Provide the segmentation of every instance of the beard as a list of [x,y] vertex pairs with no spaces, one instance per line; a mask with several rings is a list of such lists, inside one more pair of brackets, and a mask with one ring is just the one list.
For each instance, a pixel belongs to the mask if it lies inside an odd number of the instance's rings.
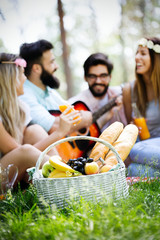
[[48,86],[53,89],[58,89],[60,85],[60,83],[59,79],[54,76],[44,69],[42,65],[42,72],[40,78],[42,82],[45,86]]
[[[89,90],[90,90],[94,97],[101,97],[105,95],[107,93],[109,85],[106,86],[105,84],[95,84],[97,83],[93,84],[92,86],[89,86]],[[100,86],[98,85],[103,86],[104,86],[104,90],[101,92],[97,92],[94,90],[94,86]]]

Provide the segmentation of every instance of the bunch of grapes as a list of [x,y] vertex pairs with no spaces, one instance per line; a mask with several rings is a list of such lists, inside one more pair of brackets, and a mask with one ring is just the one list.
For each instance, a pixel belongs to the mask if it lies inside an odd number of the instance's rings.
[[93,158],[86,158],[80,157],[76,159],[69,159],[67,163],[67,165],[68,165],[75,170],[80,172],[84,175],[85,175],[85,171],[84,168],[86,163],[90,163],[93,162]]

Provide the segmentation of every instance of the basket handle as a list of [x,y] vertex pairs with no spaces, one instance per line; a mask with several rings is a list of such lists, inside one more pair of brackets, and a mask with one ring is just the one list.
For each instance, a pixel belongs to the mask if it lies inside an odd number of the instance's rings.
[[54,147],[64,142],[78,140],[84,140],[84,139],[98,142],[103,144],[111,150],[112,150],[116,157],[119,164],[123,167],[125,166],[124,163],[120,157],[118,153],[113,146],[109,143],[102,139],[88,136],[75,136],[71,137],[67,137],[57,141],[46,148],[40,155],[37,161],[35,168],[35,173],[39,171],[40,165],[45,155],[46,154]]

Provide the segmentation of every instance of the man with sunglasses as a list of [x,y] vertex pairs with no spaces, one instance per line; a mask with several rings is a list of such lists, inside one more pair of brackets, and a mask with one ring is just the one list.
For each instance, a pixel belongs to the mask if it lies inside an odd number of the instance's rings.
[[108,56],[102,53],[94,53],[88,57],[84,63],[83,67],[84,69],[84,76],[85,80],[88,84],[88,89],[83,91],[79,94],[69,99],[70,104],[80,100],[84,102],[92,112],[95,112],[100,109],[106,104],[107,104],[109,100],[117,96],[118,96],[116,100],[117,106],[114,107],[109,111],[99,118],[97,122],[102,132],[107,126],[108,126],[115,121],[121,121],[125,126],[126,124],[126,120],[123,107],[122,104],[122,97],[117,95],[121,95],[121,88],[120,86],[112,87],[109,86],[111,79],[111,73],[113,69],[113,65],[111,61],[109,60]]
[[[68,104],[60,95],[55,89],[59,89],[60,81],[54,76],[55,72],[58,68],[52,49],[53,49],[53,45],[48,41],[43,39],[32,43],[24,43],[20,48],[20,56],[27,61],[27,65],[25,69],[25,74],[28,78],[24,85],[24,95],[21,96],[21,99],[27,103],[30,107],[32,122],[41,125],[50,135],[54,131],[59,127],[59,117],[52,116],[49,112],[49,110],[59,110],[59,105],[63,105]],[[92,113],[89,111],[80,111],[81,119],[80,124],[74,124],[72,130],[73,132],[82,128],[90,126],[92,122]]]

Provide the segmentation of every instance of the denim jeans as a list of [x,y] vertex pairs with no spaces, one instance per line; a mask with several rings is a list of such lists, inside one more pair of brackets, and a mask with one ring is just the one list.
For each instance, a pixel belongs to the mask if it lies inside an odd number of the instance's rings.
[[130,177],[160,177],[160,169],[151,167],[150,166],[136,163],[132,163],[128,166],[127,171],[127,176]]
[[130,159],[131,159],[133,163],[130,164],[128,168],[128,176],[145,176],[154,177],[156,173],[156,175],[160,176],[160,137],[156,138],[153,138],[137,142],[135,144],[131,150],[130,155]]

